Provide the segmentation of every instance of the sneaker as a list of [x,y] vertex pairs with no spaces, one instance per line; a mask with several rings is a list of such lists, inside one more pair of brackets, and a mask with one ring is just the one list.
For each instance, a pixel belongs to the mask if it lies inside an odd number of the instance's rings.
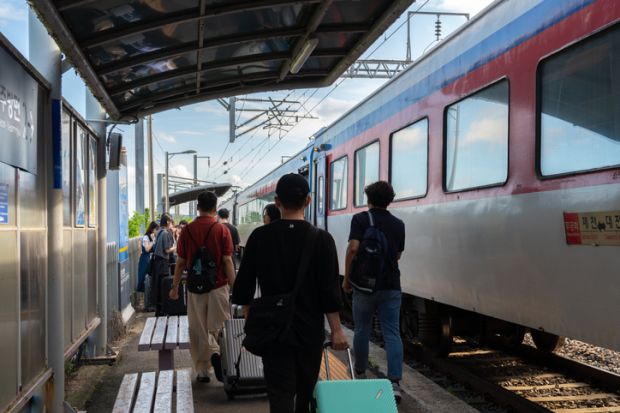
[[211,363],[213,367],[215,375],[218,381],[222,382],[224,381],[222,371],[221,358],[220,354],[216,353],[213,353],[211,357]]
[[204,383],[208,383],[210,382],[210,378],[208,374],[206,375],[204,375],[198,374],[196,378],[197,382]]
[[397,404],[398,404],[401,402],[402,396],[402,391],[399,385],[400,384],[396,382],[392,382],[392,386],[395,399]]
[[367,375],[366,372],[360,372],[362,373],[356,372],[355,373],[355,379],[358,380],[365,380],[367,379]]

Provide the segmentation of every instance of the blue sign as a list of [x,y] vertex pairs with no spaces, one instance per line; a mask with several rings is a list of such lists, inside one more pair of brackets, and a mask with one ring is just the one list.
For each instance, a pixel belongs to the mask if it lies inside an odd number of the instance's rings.
[[8,224],[9,220],[9,188],[8,184],[0,184],[0,224]]

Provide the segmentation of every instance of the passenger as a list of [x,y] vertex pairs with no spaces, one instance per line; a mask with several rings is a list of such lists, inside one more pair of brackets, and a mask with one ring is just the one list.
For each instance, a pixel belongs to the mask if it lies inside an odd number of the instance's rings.
[[240,239],[238,231],[235,226],[229,223],[229,218],[230,214],[228,209],[222,207],[218,212],[218,217],[219,217],[218,221],[224,225],[229,229],[232,239],[234,252],[237,253],[239,250],[240,243]]
[[[269,349],[262,359],[271,413],[308,413],[313,391],[317,380],[322,357],[322,346],[325,337],[324,318],[326,313],[331,332],[331,340],[335,349],[347,348],[347,342],[340,324],[339,311],[342,303],[341,299],[337,253],[334,241],[328,232],[316,229],[318,233],[305,277],[299,287],[291,328],[281,341],[287,343]],[[293,291],[307,232],[312,225],[304,220],[304,209],[311,201],[307,181],[299,174],[287,174],[280,178],[276,187],[276,205],[282,212],[282,219],[255,229],[249,237],[233,291],[232,303],[246,306],[246,315],[254,296],[257,280],[263,297],[284,294]]]
[[[356,377],[365,378],[368,362],[369,342],[373,316],[377,311],[384,339],[388,365],[388,377],[392,383],[396,401],[400,403],[401,393],[399,382],[402,377],[403,347],[399,327],[401,300],[400,272],[398,266],[398,262],[404,249],[405,229],[403,221],[393,216],[386,208],[394,198],[395,194],[391,185],[383,180],[366,186],[365,191],[368,201],[369,212],[360,212],[352,217],[349,240],[345,261],[345,275],[342,288],[347,293],[353,293],[354,343]],[[388,247],[384,265],[384,271],[377,280],[375,291],[370,294],[352,287],[350,280],[353,261],[356,257],[365,232],[370,225],[368,213],[371,213],[376,227],[384,233],[387,240]]]
[[150,261],[152,249],[155,237],[155,233],[158,227],[157,223],[153,221],[149,225],[141,241],[141,253],[139,261],[138,276],[138,282],[137,286],[136,291],[140,293],[145,293],[145,282],[146,274],[148,270],[148,265]]
[[222,382],[220,351],[217,340],[225,320],[230,319],[230,305],[229,300],[230,288],[233,284],[235,275],[232,259],[233,246],[229,231],[224,226],[217,223],[216,218],[217,196],[212,192],[205,191],[199,194],[197,200],[198,217],[193,221],[181,232],[178,247],[178,259],[175,267],[173,284],[168,296],[173,300],[178,299],[178,288],[183,270],[189,267],[200,246],[205,245],[210,257],[216,262],[217,279],[215,288],[208,293],[200,294],[188,291],[188,300],[187,307],[191,358],[198,382],[210,382],[208,368],[211,363],[217,378]]
[[152,298],[151,302],[155,304],[156,315],[161,315],[161,302],[160,298],[161,284],[163,278],[170,275],[170,261],[176,249],[176,244],[173,233],[174,223],[172,218],[168,213],[163,213],[160,219],[160,228],[155,237],[155,243],[153,251],[152,279]]
[[235,258],[233,261],[235,265],[235,270],[237,267],[237,258],[239,253],[240,247],[240,239],[238,231],[235,226],[229,223],[229,218],[230,214],[228,209],[222,207],[218,212],[218,221],[224,225],[229,229],[231,236],[233,244],[233,257]]
[[265,225],[271,223],[280,219],[281,217],[281,213],[279,208],[274,203],[270,203],[265,206],[263,210],[263,222]]

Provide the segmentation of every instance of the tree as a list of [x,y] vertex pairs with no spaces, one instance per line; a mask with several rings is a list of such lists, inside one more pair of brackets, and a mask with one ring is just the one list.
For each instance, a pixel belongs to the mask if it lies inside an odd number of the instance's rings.
[[148,208],[146,208],[143,214],[138,213],[138,211],[134,211],[133,215],[131,217],[128,222],[128,227],[129,237],[131,238],[139,236],[148,226],[150,222],[150,212]]

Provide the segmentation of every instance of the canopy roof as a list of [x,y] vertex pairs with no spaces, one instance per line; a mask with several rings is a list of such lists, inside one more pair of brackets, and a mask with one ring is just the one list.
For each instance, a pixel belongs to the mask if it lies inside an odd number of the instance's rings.
[[131,118],[205,100],[263,91],[327,86],[335,81],[415,0],[173,0],[31,0],[32,4],[70,62],[78,71],[112,118]]
[[[232,185],[228,183],[222,183],[216,184],[202,185],[179,191],[176,192],[169,195],[169,205],[173,206],[189,202],[196,200],[199,194],[205,191],[210,191],[215,193],[219,198],[223,195],[230,189]],[[165,198],[162,198],[163,203]]]

